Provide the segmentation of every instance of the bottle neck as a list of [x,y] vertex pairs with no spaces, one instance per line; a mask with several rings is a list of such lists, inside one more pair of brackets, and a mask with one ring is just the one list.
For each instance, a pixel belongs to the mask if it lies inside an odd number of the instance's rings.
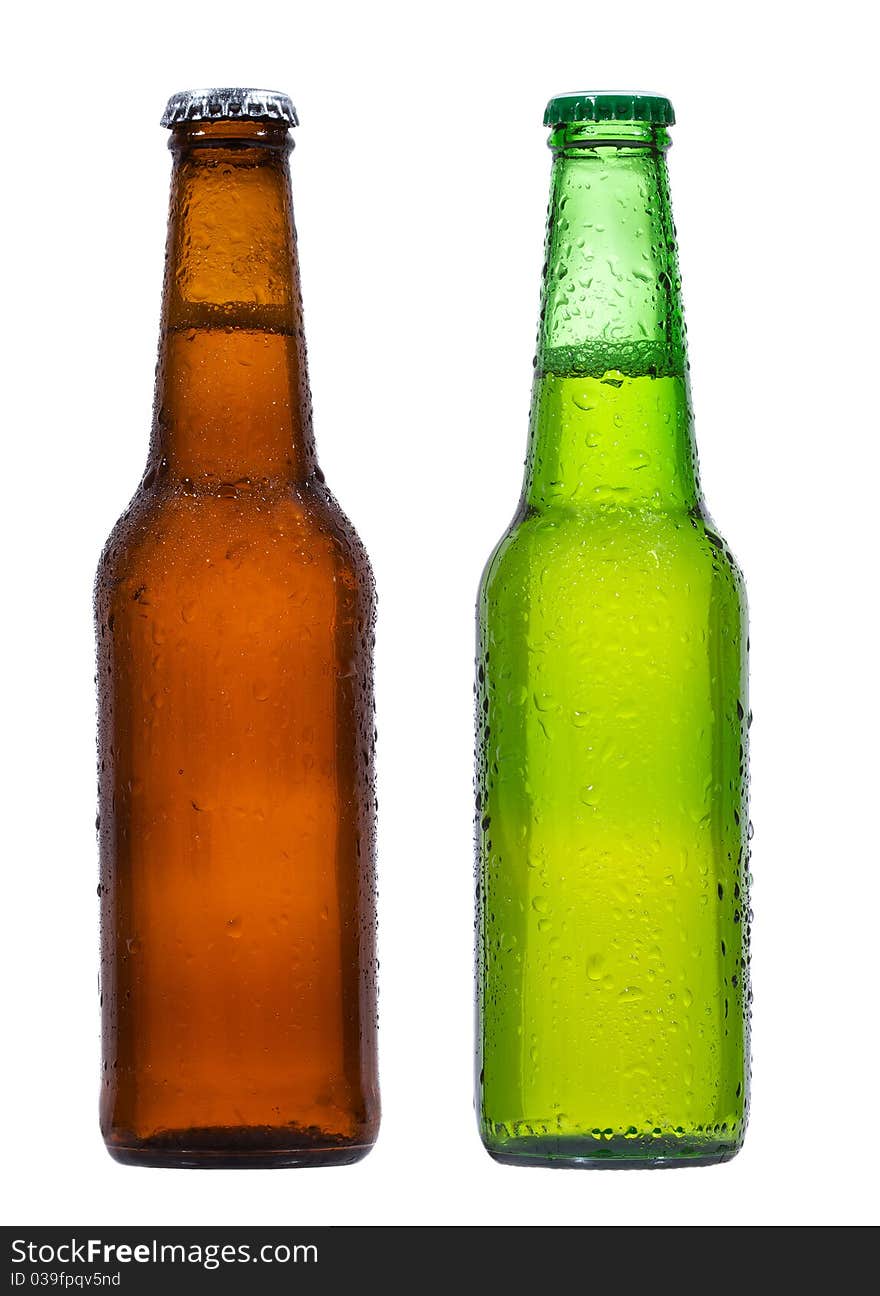
[[525,496],[531,508],[585,506],[690,509],[699,502],[680,283],[665,156],[668,138],[662,127],[639,123],[606,122],[559,127],[550,138],[554,153]]
[[286,127],[275,123],[246,121],[184,124],[173,129],[170,144],[174,158],[150,469],[204,488],[247,485],[272,479],[305,480],[316,471],[288,161],[289,143]]

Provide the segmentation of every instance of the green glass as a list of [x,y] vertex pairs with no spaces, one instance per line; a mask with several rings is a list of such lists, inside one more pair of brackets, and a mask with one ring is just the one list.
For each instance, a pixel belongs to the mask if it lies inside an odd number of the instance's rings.
[[589,121],[551,115],[553,163],[542,302],[524,488],[517,514],[486,565],[478,598],[478,1102],[481,1137],[493,1158],[511,1163],[625,1167],[709,1163],[729,1159],[741,1147],[747,1113],[748,1053],[747,630],[743,578],[705,508],[698,483],[676,245],[667,184],[668,101],[623,97],[629,118],[602,111],[601,96],[571,96],[597,106]]

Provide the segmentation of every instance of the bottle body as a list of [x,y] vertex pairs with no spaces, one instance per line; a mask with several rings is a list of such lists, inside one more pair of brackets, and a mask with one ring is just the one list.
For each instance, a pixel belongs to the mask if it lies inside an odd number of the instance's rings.
[[[478,1098],[481,1136],[493,1157],[521,1164],[646,1165],[712,1162],[733,1156],[743,1137],[747,1081],[746,716],[746,611],[742,578],[689,482],[694,480],[687,377],[664,346],[600,345],[588,336],[581,347],[539,347],[526,487],[518,515],[487,565],[480,588],[478,624]],[[595,170],[579,155],[572,167],[584,192],[616,166],[596,148]]]
[[743,1029],[744,809],[739,761],[744,695],[744,604],[740,576],[703,519],[649,515],[522,519],[502,542],[487,569],[481,591],[479,640],[481,745],[481,1130],[488,1149],[507,1159],[610,1161],[712,1160],[731,1155],[741,1144],[747,1064]]
[[[373,580],[363,548],[311,462],[311,450],[296,432],[303,408],[301,334],[278,310],[261,314],[250,301],[217,311],[188,300],[182,323],[166,312],[152,457],[138,494],[108,543],[98,573],[96,604],[98,641],[103,1040],[102,1132],[113,1157],[134,1164],[228,1166],[345,1163],[369,1151],[378,1127],[375,1020],[373,702],[372,698]],[[283,168],[251,140],[247,149],[200,145],[183,161],[172,208],[198,209],[199,184],[226,167],[229,192],[209,203],[240,203],[242,185],[283,194]],[[173,246],[193,241],[180,231],[171,237]]]

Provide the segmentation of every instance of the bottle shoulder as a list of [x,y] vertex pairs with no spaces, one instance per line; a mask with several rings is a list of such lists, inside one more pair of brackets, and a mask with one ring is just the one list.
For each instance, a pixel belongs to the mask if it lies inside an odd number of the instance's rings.
[[587,509],[531,511],[522,508],[496,546],[485,566],[480,586],[482,599],[491,599],[520,585],[530,587],[536,582],[561,588],[578,586],[585,581],[626,580],[629,572],[633,578],[654,577],[659,588],[665,580],[693,581],[696,588],[708,582],[728,590],[733,600],[745,607],[745,585],[738,563],[712,520],[702,509],[687,512],[646,509]]
[[139,490],[113,529],[100,558],[96,581],[96,601],[135,595],[147,582],[181,589],[256,580],[281,593],[288,589],[339,585],[358,592],[369,605],[374,601],[374,582],[367,554],[354,528],[323,483],[312,481],[302,484],[287,483],[267,489],[219,487],[211,490],[197,490],[189,483]]

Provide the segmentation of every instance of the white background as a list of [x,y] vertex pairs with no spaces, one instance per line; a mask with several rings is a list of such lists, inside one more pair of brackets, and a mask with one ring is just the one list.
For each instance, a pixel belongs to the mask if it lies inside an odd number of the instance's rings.
[[[389,0],[129,5],[81,3],[13,6],[5,18],[3,143],[3,355],[4,869],[5,1036],[2,1162],[15,1191],[7,1223],[723,1224],[868,1222],[873,1216],[877,1106],[876,568],[878,295],[876,194],[877,104],[866,4],[645,2],[393,3]],[[96,1124],[99,1057],[91,579],[102,542],[141,476],[150,420],[169,167],[159,115],[172,90],[214,84],[268,85],[290,91],[302,118],[292,163],[318,444],[324,471],[371,553],[379,587],[378,706],[380,740],[381,1065],[385,1120],[375,1153],[355,1168],[212,1174],[120,1168],[105,1155]],[[610,86],[662,90],[678,109],[671,167],[689,326],[698,437],[707,501],[747,573],[752,608],[755,981],[753,1114],[744,1152],[730,1165],[668,1173],[595,1174],[500,1168],[480,1149],[472,1111],[472,604],[482,564],[517,503],[524,450],[549,166],[541,110],[552,92]]]

